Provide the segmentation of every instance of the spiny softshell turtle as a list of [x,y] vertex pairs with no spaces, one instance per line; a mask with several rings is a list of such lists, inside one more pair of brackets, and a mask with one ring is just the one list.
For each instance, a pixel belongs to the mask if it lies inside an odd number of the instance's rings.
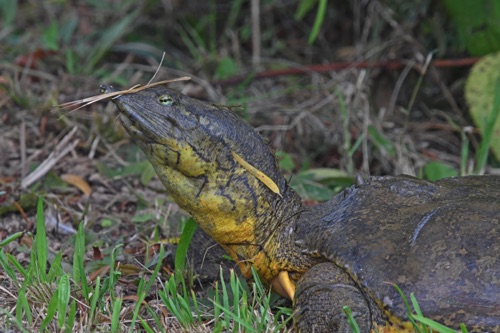
[[[291,189],[278,169],[274,154],[258,133],[228,108],[191,98],[168,88],[158,86],[125,95],[112,99],[120,111],[120,118],[125,128],[150,160],[160,179],[178,204],[193,216],[204,231],[225,249],[238,264],[244,276],[250,277],[252,265],[261,278],[282,295],[293,300],[295,328],[302,332],[343,332],[349,329],[342,307],[349,306],[363,333],[377,328],[382,331],[388,326],[405,331],[409,326],[403,301],[392,283],[397,284],[405,294],[414,293],[425,316],[455,328],[461,323],[466,324],[470,332],[500,332],[500,176],[479,176],[459,177],[430,182],[406,176],[371,178],[342,192],[326,203],[310,207],[302,205],[299,196]],[[111,87],[102,86],[103,93],[116,91]]]

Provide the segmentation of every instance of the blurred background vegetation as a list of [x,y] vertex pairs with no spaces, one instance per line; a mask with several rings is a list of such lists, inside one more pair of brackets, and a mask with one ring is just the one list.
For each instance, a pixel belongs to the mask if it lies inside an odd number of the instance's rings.
[[[91,108],[71,114],[49,113],[51,107],[62,102],[95,94],[101,82],[123,87],[149,82],[164,51],[165,57],[157,80],[185,75],[193,76],[193,81],[178,86],[184,93],[218,103],[241,105],[242,114],[281,152],[285,170],[293,172],[318,166],[364,175],[405,173],[435,179],[434,172],[450,175],[471,172],[474,155],[481,141],[477,129],[461,130],[473,124],[464,99],[464,85],[473,60],[461,64],[464,58],[492,54],[500,49],[499,6],[497,1],[482,0],[440,1],[336,1],[317,0],[221,1],[27,1],[1,0],[2,18],[1,42],[4,125],[15,125],[21,118],[36,125],[43,119],[59,130],[75,125],[88,134],[86,143],[98,136],[106,142],[117,142],[123,134],[110,112]],[[471,152],[464,161],[461,152],[465,143]],[[452,61],[444,65],[431,61],[440,59]],[[290,68],[303,73],[288,76]],[[329,70],[331,64],[340,66],[338,70]],[[494,88],[494,81],[486,84]]]
[[[407,174],[433,180],[448,176],[482,173],[499,173],[500,145],[500,121],[498,117],[500,102],[500,2],[495,0],[357,0],[349,1],[305,0],[238,0],[230,1],[130,0],[42,1],[0,0],[0,233],[0,239],[19,230],[31,230],[37,193],[45,193],[45,200],[53,209],[45,214],[74,232],[76,223],[84,221],[89,235],[87,241],[97,247],[124,242],[136,254],[142,249],[135,235],[168,235],[171,231],[171,221],[178,210],[168,199],[142,154],[125,134],[116,118],[116,109],[104,101],[74,112],[53,107],[62,103],[98,94],[100,83],[106,83],[121,88],[148,83],[166,54],[155,81],[188,75],[192,80],[171,85],[188,95],[216,103],[239,106],[235,110],[258,130],[277,152],[281,167],[306,201],[314,202],[326,200],[353,181],[354,176]],[[19,185],[28,174],[47,161],[51,162],[45,172],[24,188]],[[54,249],[64,248],[64,236],[51,235]]]

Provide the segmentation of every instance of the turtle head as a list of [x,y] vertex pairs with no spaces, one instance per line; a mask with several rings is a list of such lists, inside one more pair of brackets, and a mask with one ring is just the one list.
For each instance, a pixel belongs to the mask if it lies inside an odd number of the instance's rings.
[[[251,261],[258,257],[264,261],[269,260],[262,257],[267,243],[276,231],[277,225],[301,207],[299,198],[289,187],[278,169],[276,160],[272,151],[256,131],[226,107],[216,105],[191,98],[168,88],[157,86],[132,93],[124,94],[111,100],[119,108],[121,121],[128,132],[145,153],[162,182],[178,204],[193,216],[198,223],[214,240],[220,244],[238,261],[244,260]],[[114,92],[113,87],[101,86],[101,92]]]

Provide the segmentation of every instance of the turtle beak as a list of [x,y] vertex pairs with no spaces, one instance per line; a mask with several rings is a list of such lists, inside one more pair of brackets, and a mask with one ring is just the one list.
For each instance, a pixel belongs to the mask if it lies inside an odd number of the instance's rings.
[[[111,102],[115,104],[119,111],[119,117],[123,125],[132,137],[140,142],[147,142],[151,141],[141,130],[133,121],[135,113],[128,107],[122,102],[121,95],[118,95],[111,98]],[[102,84],[100,86],[100,93],[103,94],[112,93],[118,90],[110,85]]]

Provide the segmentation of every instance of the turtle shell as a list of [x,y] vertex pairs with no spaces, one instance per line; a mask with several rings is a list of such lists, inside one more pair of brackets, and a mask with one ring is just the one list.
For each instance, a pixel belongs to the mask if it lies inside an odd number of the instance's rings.
[[408,298],[410,291],[414,293],[425,316],[455,328],[463,322],[470,328],[500,327],[500,176],[476,176],[451,178],[433,182],[424,181],[405,176],[373,178],[360,185],[348,189],[328,202],[312,208],[302,215],[296,231],[302,240],[303,252],[318,255],[344,269],[352,278],[366,296],[375,301],[384,311],[404,320],[406,311],[403,301],[393,284],[397,284]]

